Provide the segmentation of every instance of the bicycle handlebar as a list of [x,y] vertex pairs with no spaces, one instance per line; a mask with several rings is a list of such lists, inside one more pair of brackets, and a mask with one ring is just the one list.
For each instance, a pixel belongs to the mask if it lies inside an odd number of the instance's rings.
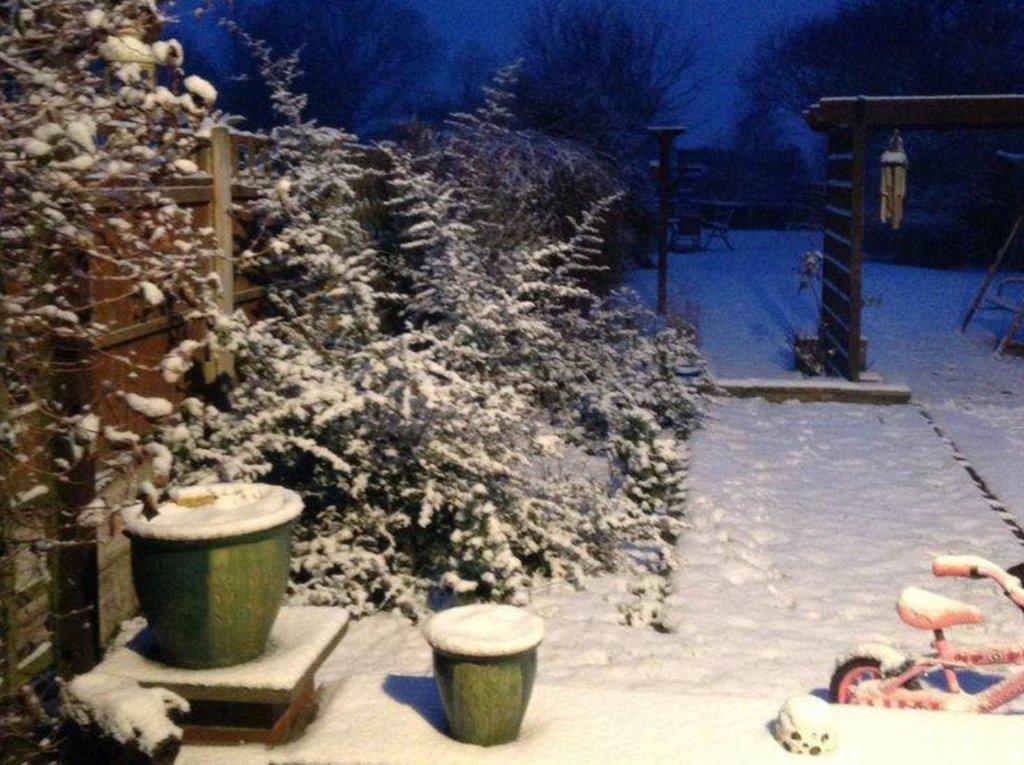
[[1015,604],[1024,610],[1024,587],[1018,578],[1010,574],[1003,568],[979,556],[954,556],[948,555],[934,557],[932,565],[933,574],[938,577],[955,576],[973,578],[990,578],[1000,586],[1004,592]]

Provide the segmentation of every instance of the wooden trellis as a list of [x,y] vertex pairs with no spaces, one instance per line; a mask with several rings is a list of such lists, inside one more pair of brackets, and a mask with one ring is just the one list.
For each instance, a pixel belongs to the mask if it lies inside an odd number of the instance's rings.
[[821,309],[818,341],[822,359],[829,373],[852,380],[858,380],[865,362],[861,320],[862,306],[862,270],[864,235],[865,176],[868,138],[872,130],[895,129],[969,130],[974,129],[1024,129],[1024,95],[876,97],[824,98],[811,107],[803,116],[813,130],[825,133],[828,139],[826,200],[824,226]]

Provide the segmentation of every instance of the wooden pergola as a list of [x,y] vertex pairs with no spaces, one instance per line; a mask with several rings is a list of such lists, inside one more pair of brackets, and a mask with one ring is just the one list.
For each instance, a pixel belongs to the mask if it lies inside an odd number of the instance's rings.
[[820,354],[828,373],[857,381],[866,361],[862,334],[862,267],[864,238],[865,180],[868,136],[872,130],[893,129],[959,130],[1024,129],[1024,95],[999,95],[823,98],[804,113],[805,121],[811,129],[828,135],[821,303],[818,334]]

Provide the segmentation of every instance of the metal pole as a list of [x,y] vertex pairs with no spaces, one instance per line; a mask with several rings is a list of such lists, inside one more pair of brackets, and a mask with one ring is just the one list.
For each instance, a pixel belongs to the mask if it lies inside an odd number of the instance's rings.
[[668,223],[670,211],[670,189],[669,168],[671,147],[674,136],[663,132],[658,134],[659,140],[659,207],[658,276],[657,309],[658,315],[665,315],[667,308],[668,248]]
[[675,139],[684,132],[686,128],[674,127],[649,127],[649,131],[657,136],[659,143],[659,161],[657,175],[659,191],[658,238],[658,258],[657,313],[664,316],[667,311],[667,293],[669,236],[668,232],[672,190],[675,184],[671,176],[671,151]]

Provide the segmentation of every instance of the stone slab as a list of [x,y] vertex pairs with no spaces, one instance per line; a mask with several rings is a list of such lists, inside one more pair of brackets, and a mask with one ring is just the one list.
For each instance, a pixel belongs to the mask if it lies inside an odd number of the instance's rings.
[[154,659],[154,644],[148,628],[142,628],[125,643],[111,650],[95,671],[134,679],[144,686],[167,688],[190,700],[237,702],[265,704],[290,704],[301,693],[303,681],[310,678],[339,642],[347,629],[349,614],[341,609],[317,607],[283,607],[273,627],[265,654],[257,660],[229,667],[199,670],[171,667]]

